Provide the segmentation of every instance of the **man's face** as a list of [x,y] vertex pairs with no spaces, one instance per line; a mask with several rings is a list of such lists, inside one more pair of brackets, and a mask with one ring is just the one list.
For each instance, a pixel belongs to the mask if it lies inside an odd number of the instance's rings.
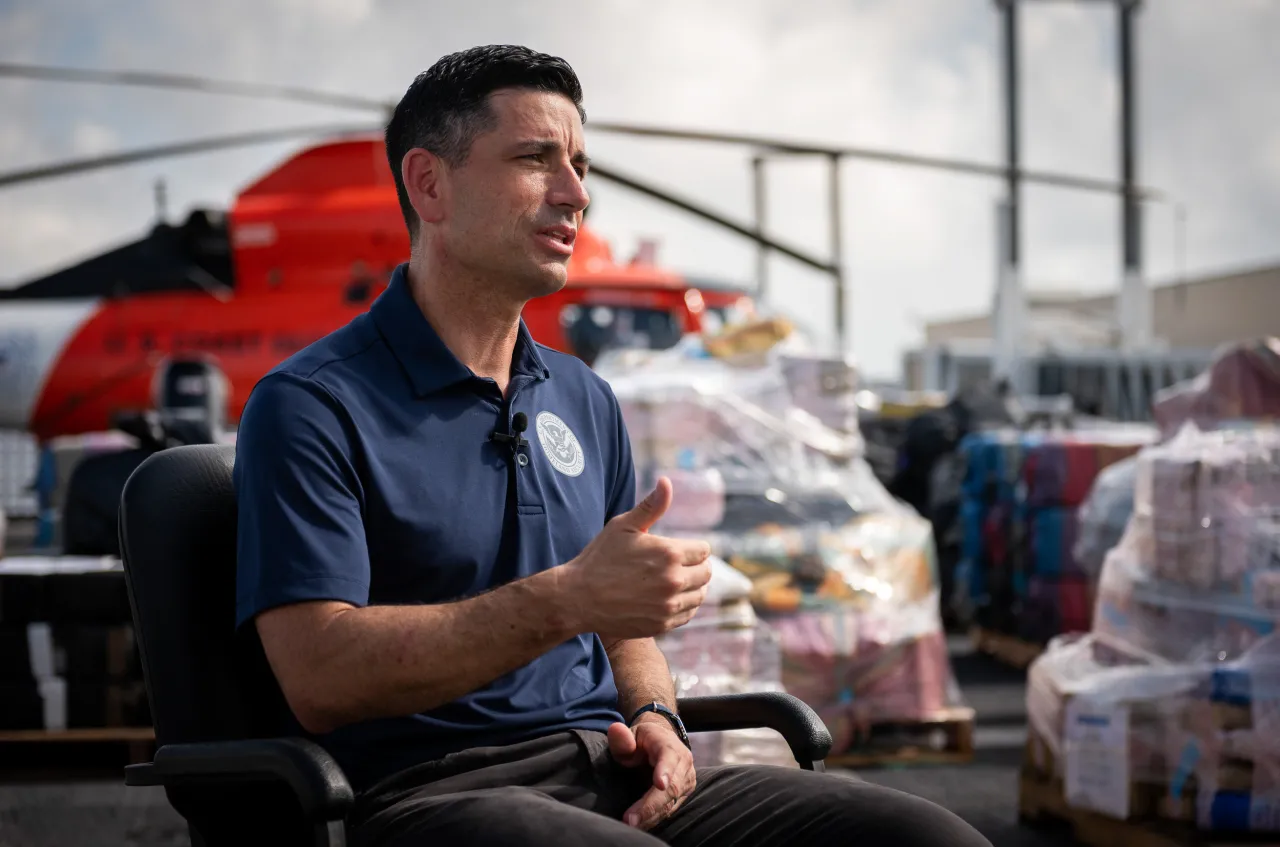
[[587,167],[581,118],[570,99],[554,93],[505,88],[490,95],[490,107],[496,119],[494,127],[477,137],[463,166],[447,169],[448,195],[446,211],[436,228],[440,244],[450,261],[480,279],[491,280],[514,298],[528,299],[552,293],[564,286],[573,244],[589,199],[582,182]]

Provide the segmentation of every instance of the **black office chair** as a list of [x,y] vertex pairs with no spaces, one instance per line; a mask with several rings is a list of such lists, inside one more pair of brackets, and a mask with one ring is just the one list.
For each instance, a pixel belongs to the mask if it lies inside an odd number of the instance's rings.
[[[171,448],[149,456],[128,479],[121,500],[119,541],[156,738],[154,761],[126,767],[125,782],[131,786],[163,786],[171,804],[187,821],[194,847],[228,844],[345,845],[345,819],[354,795],[341,769],[322,747],[304,738],[275,737],[288,708],[251,626],[237,636],[234,630],[236,511],[232,480],[234,447],[223,445],[194,445]],[[782,734],[802,768],[821,770],[832,740],[820,718],[806,704],[786,694],[760,693],[682,699],[678,707],[691,732],[770,727]]]

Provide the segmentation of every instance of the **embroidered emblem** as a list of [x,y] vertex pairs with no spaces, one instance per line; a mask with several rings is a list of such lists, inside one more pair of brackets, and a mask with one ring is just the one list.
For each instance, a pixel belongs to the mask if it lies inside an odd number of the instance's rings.
[[538,414],[536,421],[537,436],[545,454],[554,468],[564,475],[575,477],[581,474],[585,465],[585,457],[580,443],[575,435],[559,417],[552,413],[544,411]]

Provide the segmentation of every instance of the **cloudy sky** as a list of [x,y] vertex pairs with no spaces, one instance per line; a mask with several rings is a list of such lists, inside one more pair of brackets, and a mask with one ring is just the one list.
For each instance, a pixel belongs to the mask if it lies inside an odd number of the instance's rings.
[[[162,71],[298,85],[394,100],[417,72],[445,53],[479,43],[516,42],[566,57],[583,77],[589,118],[763,134],[997,163],[1003,158],[999,18],[992,0],[626,0],[446,3],[433,0],[61,0],[0,0],[0,61]],[[1179,262],[1172,207],[1153,205],[1146,214],[1145,266],[1154,280],[1280,261],[1280,0],[1146,0],[1138,17],[1139,181],[1175,195],[1186,207],[1184,262]],[[842,174],[851,349],[870,375],[896,377],[902,351],[920,339],[924,320],[986,310],[995,274],[994,206],[1003,189],[994,179],[850,161]],[[0,191],[0,285],[15,284],[144,233],[154,213],[152,184],[163,175],[175,216],[196,205],[226,207],[237,190],[298,146],[283,143],[144,164]],[[0,171],[119,149],[271,127],[363,120],[362,114],[331,108],[178,92],[0,80]],[[1035,0],[1023,3],[1021,34],[1024,162],[1028,168],[1118,178],[1115,12],[1110,3]],[[1033,186],[1025,194],[1025,275],[1033,289],[1112,290],[1120,277],[1119,204],[1115,197]],[[732,235],[599,181],[592,186],[594,223],[625,257],[642,237],[660,241],[660,259],[688,272],[749,281],[754,271],[755,248]],[[736,148],[616,137],[588,130],[589,151],[599,160],[669,187],[746,221],[751,214],[748,153]],[[820,254],[828,243],[823,163],[798,158],[769,164],[770,232]],[[780,257],[771,263],[772,305],[829,338],[829,279]]]

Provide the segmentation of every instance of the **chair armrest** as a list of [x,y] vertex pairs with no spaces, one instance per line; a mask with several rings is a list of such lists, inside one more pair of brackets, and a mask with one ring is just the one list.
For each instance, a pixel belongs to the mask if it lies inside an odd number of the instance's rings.
[[802,766],[822,761],[830,751],[832,738],[821,718],[804,702],[789,694],[778,692],[760,692],[681,698],[678,703],[678,710],[688,732],[700,732],[758,728],[769,728],[781,733],[796,759]]
[[307,819],[332,821],[344,818],[355,797],[344,773],[328,752],[313,742],[300,738],[268,738],[164,745],[157,749],[152,762],[126,766],[125,783],[130,786],[172,786],[272,780],[287,783],[296,796]]

